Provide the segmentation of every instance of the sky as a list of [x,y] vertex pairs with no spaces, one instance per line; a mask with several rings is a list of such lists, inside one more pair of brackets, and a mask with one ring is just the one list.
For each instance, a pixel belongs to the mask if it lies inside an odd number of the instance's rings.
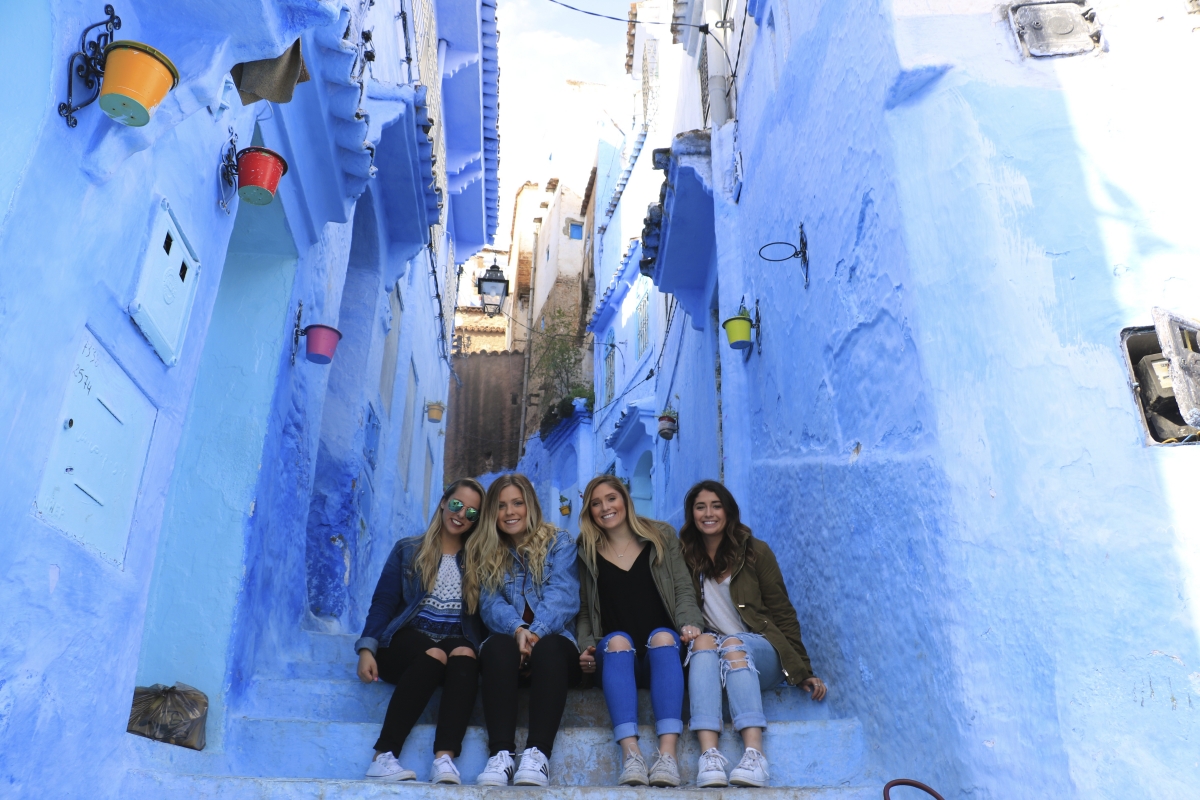
[[[500,221],[495,245],[507,248],[514,194],[527,181],[542,183],[553,176],[582,195],[593,162],[599,122],[610,115],[622,130],[628,130],[629,98],[634,86],[624,70],[626,23],[587,16],[555,5],[548,0],[498,0],[499,47]],[[630,5],[620,0],[566,0],[574,6],[625,18]]]

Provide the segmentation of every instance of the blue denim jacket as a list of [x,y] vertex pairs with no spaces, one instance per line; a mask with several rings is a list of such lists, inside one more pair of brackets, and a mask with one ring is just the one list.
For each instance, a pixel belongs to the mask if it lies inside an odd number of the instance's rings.
[[[395,632],[405,626],[416,614],[427,593],[421,585],[421,578],[414,569],[414,563],[423,537],[418,536],[403,539],[396,543],[388,557],[375,590],[362,635],[354,644],[355,652],[365,648],[374,654],[379,646],[388,647]],[[477,649],[486,634],[479,614],[468,614],[464,605],[461,619],[464,635]],[[460,574],[464,568],[464,550],[455,555]]]
[[580,593],[575,540],[566,531],[559,531],[551,548],[547,554],[541,583],[537,585],[513,549],[513,567],[496,590],[482,590],[480,602],[482,618],[490,630],[500,633],[513,634],[523,623],[523,614],[527,605],[533,610],[534,618],[529,630],[540,637],[557,633],[575,642],[575,620],[580,607]]

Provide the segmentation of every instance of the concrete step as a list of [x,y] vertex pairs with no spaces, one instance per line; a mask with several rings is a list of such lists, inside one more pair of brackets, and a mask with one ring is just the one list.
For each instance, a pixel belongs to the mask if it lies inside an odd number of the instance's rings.
[[[200,753],[144,740],[136,763],[145,768],[189,773],[345,780],[361,778],[371,758],[380,723],[327,722],[240,718],[231,720],[223,753]],[[764,743],[773,786],[834,786],[855,784],[863,778],[863,735],[857,720],[777,722],[768,727]],[[568,727],[560,730],[551,761],[551,779],[555,784],[604,786],[615,782],[619,772],[620,754],[608,727]],[[400,761],[426,780],[432,759],[434,725],[417,725],[406,742]],[[488,753],[486,731],[479,726],[470,726],[457,764],[466,781],[472,782],[486,764]],[[680,769],[685,782],[693,781],[699,750],[695,736],[686,732],[680,741]],[[733,764],[741,757],[741,740],[728,730],[720,739],[720,749]],[[641,748],[650,763],[657,743],[651,726],[640,726]],[[517,745],[524,744],[525,730],[518,730]]]
[[[260,678],[252,683],[239,710],[243,716],[282,719],[297,719],[381,723],[394,689],[392,685],[381,682],[366,685],[357,680]],[[789,686],[763,692],[763,705],[768,721],[801,720],[830,720],[829,705],[822,703],[814,703],[807,693]],[[588,690],[570,690],[562,721],[562,727],[611,726],[610,719],[602,691],[595,688]],[[648,690],[639,691],[639,723],[653,724],[653,714]],[[528,717],[529,689],[518,689],[518,724],[524,725]],[[421,722],[434,723],[440,702],[440,689],[421,718]],[[478,700],[472,718],[472,724],[483,725],[482,701]]]
[[[747,800],[745,789],[666,789],[643,787],[590,786],[586,787],[557,787],[551,790],[521,787],[494,788],[470,786],[459,787],[410,782],[383,784],[357,780],[347,781],[211,776],[140,770],[132,770],[125,776],[120,795],[128,800],[160,800],[165,797],[198,800],[369,800],[542,800],[550,796],[558,800]],[[759,800],[879,800],[880,786],[863,785],[847,787],[795,787],[754,790],[753,797]]]

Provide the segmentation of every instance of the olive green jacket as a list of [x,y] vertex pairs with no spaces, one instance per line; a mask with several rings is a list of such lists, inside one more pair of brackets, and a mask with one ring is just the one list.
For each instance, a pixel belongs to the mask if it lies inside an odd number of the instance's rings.
[[[747,632],[759,634],[766,638],[778,653],[786,680],[791,685],[796,686],[813,676],[811,663],[801,639],[801,631],[795,610],[788,596],[785,582],[776,558],[766,543],[750,535],[735,556],[730,585],[730,594]],[[693,583],[697,598],[701,596],[700,582],[694,579]],[[753,551],[754,559],[747,559],[748,551]]]
[[[655,556],[651,555],[651,570],[655,584],[665,609],[671,618],[678,633],[685,624],[703,629],[703,618],[697,603],[694,585],[684,559],[675,530],[668,524],[652,520],[644,520],[659,527],[665,539],[664,558],[660,564]],[[602,634],[596,568],[586,562],[581,545],[578,550],[580,585],[580,610],[576,622],[577,641],[581,651],[596,645]]]

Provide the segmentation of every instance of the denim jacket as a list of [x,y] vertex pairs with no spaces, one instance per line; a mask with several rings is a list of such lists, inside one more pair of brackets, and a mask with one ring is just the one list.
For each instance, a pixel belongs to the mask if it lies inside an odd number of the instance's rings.
[[[354,644],[355,652],[365,648],[375,654],[379,646],[388,647],[395,632],[409,623],[416,614],[427,593],[421,585],[421,576],[415,572],[414,563],[423,537],[417,536],[399,540],[389,554],[374,592],[362,635]],[[464,604],[461,620],[465,638],[478,649],[486,632],[479,614],[468,614]],[[464,568],[464,551],[460,551],[455,557],[461,575]]]
[[546,557],[541,584],[535,583],[514,549],[510,548],[513,559],[512,567],[497,590],[481,590],[480,602],[482,618],[490,630],[500,633],[513,634],[523,623],[523,614],[527,604],[534,612],[534,621],[529,627],[539,638],[551,634],[561,634],[575,643],[575,620],[579,610],[580,593],[575,540],[566,531],[559,531]]

